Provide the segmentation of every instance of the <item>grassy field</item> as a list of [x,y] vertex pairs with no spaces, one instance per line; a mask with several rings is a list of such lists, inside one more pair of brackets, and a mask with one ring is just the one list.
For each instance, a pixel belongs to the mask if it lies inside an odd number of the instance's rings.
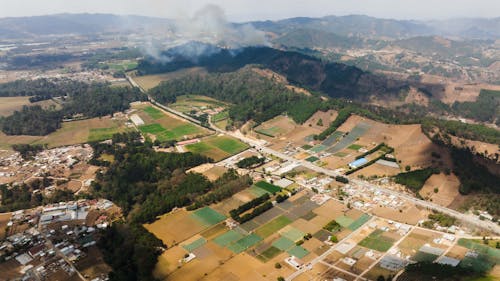
[[229,116],[229,112],[227,111],[224,111],[220,112],[214,115],[211,120],[212,120],[212,122],[216,123],[224,120],[228,118]]
[[260,181],[260,182],[255,183],[255,187],[256,186],[265,190],[273,194],[277,192],[281,191],[281,188],[277,186],[264,181]]
[[383,236],[384,232],[378,229],[374,231],[359,243],[359,245],[368,248],[381,252],[385,252],[391,248],[394,242],[393,240],[387,237]]
[[151,105],[152,104],[144,103],[146,104],[134,105],[134,108],[138,110],[138,114],[145,123],[145,125],[139,127],[139,130],[144,134],[150,134],[160,141],[180,140],[206,135],[210,132],[203,128],[193,124],[170,115],[164,112],[158,108]]
[[201,142],[193,144],[186,145],[187,150],[204,155],[213,159],[216,161],[219,161],[226,158],[230,156],[238,153],[248,148],[247,145],[234,138],[226,136],[214,136],[203,139]]
[[357,151],[362,148],[364,147],[362,146],[357,144],[353,144],[349,146],[348,145],[348,149],[354,150]]
[[292,222],[291,220],[284,216],[279,216],[279,217],[271,221],[257,229],[255,232],[258,236],[265,238],[271,235],[284,227]]
[[29,97],[25,96],[18,97],[0,97],[0,116],[8,116],[12,114],[15,110],[21,110],[23,106],[30,106],[39,105],[45,108],[52,106],[58,107],[59,105],[52,100],[48,100],[32,103],[29,102]]
[[[210,108],[226,107],[227,104],[212,98],[204,96],[196,95],[185,95],[177,97],[176,102],[168,106],[174,109],[180,111],[184,113],[188,113],[193,110],[198,111]],[[228,115],[228,111],[224,111],[216,115],[215,114],[213,121],[215,122],[227,119]]]
[[124,122],[117,120],[113,120],[109,117],[104,117],[63,123],[60,129],[46,136],[8,136],[0,132],[0,148],[8,149],[14,144],[26,143],[27,144],[46,144],[51,148],[55,147],[85,143],[91,141],[100,141],[108,139],[115,133],[131,130],[124,125]]

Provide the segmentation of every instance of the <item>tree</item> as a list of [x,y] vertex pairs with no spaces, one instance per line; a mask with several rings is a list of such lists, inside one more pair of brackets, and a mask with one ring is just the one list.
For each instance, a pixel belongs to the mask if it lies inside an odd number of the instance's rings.
[[277,270],[278,269],[282,268],[281,264],[278,262],[274,264],[276,265],[274,266]]
[[338,241],[338,239],[335,235],[331,235],[330,240],[330,242],[335,243],[339,242]]

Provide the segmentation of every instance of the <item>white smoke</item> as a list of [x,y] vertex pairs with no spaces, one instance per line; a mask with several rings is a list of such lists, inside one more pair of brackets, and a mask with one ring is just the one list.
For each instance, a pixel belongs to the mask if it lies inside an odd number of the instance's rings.
[[[191,41],[197,41],[220,47],[235,49],[252,46],[269,46],[269,43],[264,32],[256,29],[251,24],[234,24],[229,22],[223,9],[217,5],[209,4],[197,11],[190,17],[179,18],[175,20],[173,30],[176,36],[175,45],[180,45],[182,48],[176,48],[177,53],[185,57],[195,59],[203,55],[209,55],[215,50],[205,45],[197,44],[184,44]],[[150,56],[161,62],[166,63],[172,60],[172,58],[162,53],[165,48],[156,42],[149,40],[142,48],[145,53]],[[163,45],[174,46],[173,42],[167,42]]]
[[208,4],[199,10],[190,18],[177,20],[176,25],[176,29],[178,33],[185,38],[191,40],[196,40],[216,45],[224,45],[233,48],[249,46],[256,46],[269,45],[264,32],[256,29],[249,24],[243,25],[237,25],[233,24],[228,21],[224,11],[221,7],[212,4]]

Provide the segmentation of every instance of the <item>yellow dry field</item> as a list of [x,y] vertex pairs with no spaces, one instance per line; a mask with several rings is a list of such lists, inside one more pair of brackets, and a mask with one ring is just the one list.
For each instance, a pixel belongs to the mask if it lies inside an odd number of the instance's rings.
[[[251,200],[245,201],[239,200],[239,198],[235,196],[232,197],[227,199],[213,205],[211,207],[217,211],[225,215],[228,215],[230,211],[237,208],[245,202],[247,202]],[[238,193],[239,194],[242,192]]]
[[[321,111],[316,112],[316,113],[307,120],[303,125],[303,126],[307,127],[311,127],[322,131],[326,129],[332,121],[334,121],[338,114],[335,110],[330,110],[325,112]],[[323,125],[323,126],[318,125],[318,122],[321,118]]]
[[[54,132],[46,136],[8,136],[1,132],[0,133],[0,148],[10,149],[12,144],[47,144],[49,148],[85,143],[89,141],[89,137],[95,136],[100,137],[114,133],[127,131],[127,129],[121,120],[113,120],[107,116],[108,117],[97,118],[63,123],[61,128]],[[91,133],[92,129],[103,130],[103,132],[97,133]]]
[[229,170],[225,167],[221,166],[215,166],[210,169],[202,173],[204,175],[211,181],[214,181],[221,177],[222,175],[228,171]]
[[[173,271],[167,271],[162,268],[162,264],[159,263],[155,271],[156,277],[161,280],[199,280],[208,275],[233,256],[232,252],[225,248],[221,247],[210,241],[203,246],[194,251],[197,256],[195,259],[186,264],[181,265]],[[166,258],[170,260],[161,259],[161,260],[168,268],[172,268],[176,261],[170,258]],[[175,256],[178,264],[178,251]],[[168,257],[168,249],[164,254]]]
[[24,96],[19,97],[0,97],[0,116],[7,116],[11,115],[15,110],[21,110],[23,106],[32,106],[39,105],[45,108],[47,108],[52,105],[58,108],[58,104],[50,100],[43,101],[32,103],[29,100],[30,97]]
[[286,116],[280,115],[276,117],[263,123],[257,127],[256,126],[255,131],[266,131],[278,138],[282,137],[288,134],[294,129],[297,127],[297,124],[290,118]]
[[[454,174],[446,175],[444,173],[440,173],[431,176],[425,183],[423,187],[419,192],[422,197],[433,202],[442,206],[449,206],[455,199],[455,198],[460,196],[459,191],[460,181]],[[437,188],[437,193],[433,192]]]
[[[326,202],[326,203],[319,207],[313,210],[313,212],[320,216],[324,217],[331,220],[335,219],[337,217],[344,215],[344,214],[348,209],[342,204],[338,202],[333,200],[330,200]],[[312,223],[316,223],[315,221],[316,217],[311,220]]]
[[197,233],[201,232],[205,227],[200,224],[190,217],[189,213],[186,210],[182,209],[175,212],[168,213],[162,216],[156,221],[151,224],[145,224],[144,227],[164,242],[167,246],[175,245],[189,238]]
[[414,225],[419,221],[427,218],[429,211],[422,210],[412,205],[411,206],[407,206],[401,211],[392,208],[384,207],[379,207],[381,206],[374,207],[372,211],[374,215],[385,218],[391,220]]
[[207,72],[202,68],[196,67],[194,68],[190,68],[164,74],[152,75],[141,76],[133,77],[134,81],[145,90],[148,90],[157,86],[162,82],[182,77],[187,75],[194,74],[203,74]]
[[0,238],[3,239],[5,234],[5,231],[7,224],[9,221],[11,217],[11,213],[4,213],[0,214]]
[[209,281],[228,280],[250,281],[257,280],[276,280],[280,276],[287,276],[293,272],[284,262],[280,262],[282,266],[281,270],[274,268],[275,261],[282,261],[289,255],[285,253],[278,255],[272,262],[262,263],[256,259],[244,252],[244,253],[239,254],[222,265],[218,267],[212,272],[200,280],[211,280]]
[[381,177],[389,176],[393,176],[401,172],[401,170],[400,169],[391,167],[376,163],[373,164],[354,173],[353,174],[354,177],[359,177],[357,176],[362,175],[365,177],[376,176],[383,176]]
[[179,246],[175,246],[165,251],[158,257],[158,261],[155,268],[153,273],[156,278],[161,279],[165,279],[168,275],[176,270],[181,264],[179,261],[182,259],[187,252],[186,250]]
[[320,225],[312,223],[311,221],[307,221],[301,218],[292,223],[291,226],[296,228],[305,233],[309,233],[313,234],[319,231],[325,225]]

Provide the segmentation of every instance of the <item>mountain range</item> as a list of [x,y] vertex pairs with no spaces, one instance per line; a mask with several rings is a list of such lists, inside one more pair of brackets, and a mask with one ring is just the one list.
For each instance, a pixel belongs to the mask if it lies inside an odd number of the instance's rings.
[[[424,21],[383,19],[360,15],[350,15],[348,16],[329,16],[318,18],[300,17],[274,21],[257,21],[246,23],[232,23],[236,25],[251,24],[256,28],[280,36],[295,30],[313,30],[332,33],[342,36],[378,39],[403,39],[418,36],[439,36],[466,39],[500,39],[500,17],[487,19],[483,18],[467,18],[444,20]],[[122,16],[107,14],[59,14],[43,16],[6,18],[0,18],[0,39],[11,39],[31,37],[43,35],[82,34],[114,32],[125,32],[145,30],[153,28],[170,28],[174,26],[174,20],[141,16]]]

